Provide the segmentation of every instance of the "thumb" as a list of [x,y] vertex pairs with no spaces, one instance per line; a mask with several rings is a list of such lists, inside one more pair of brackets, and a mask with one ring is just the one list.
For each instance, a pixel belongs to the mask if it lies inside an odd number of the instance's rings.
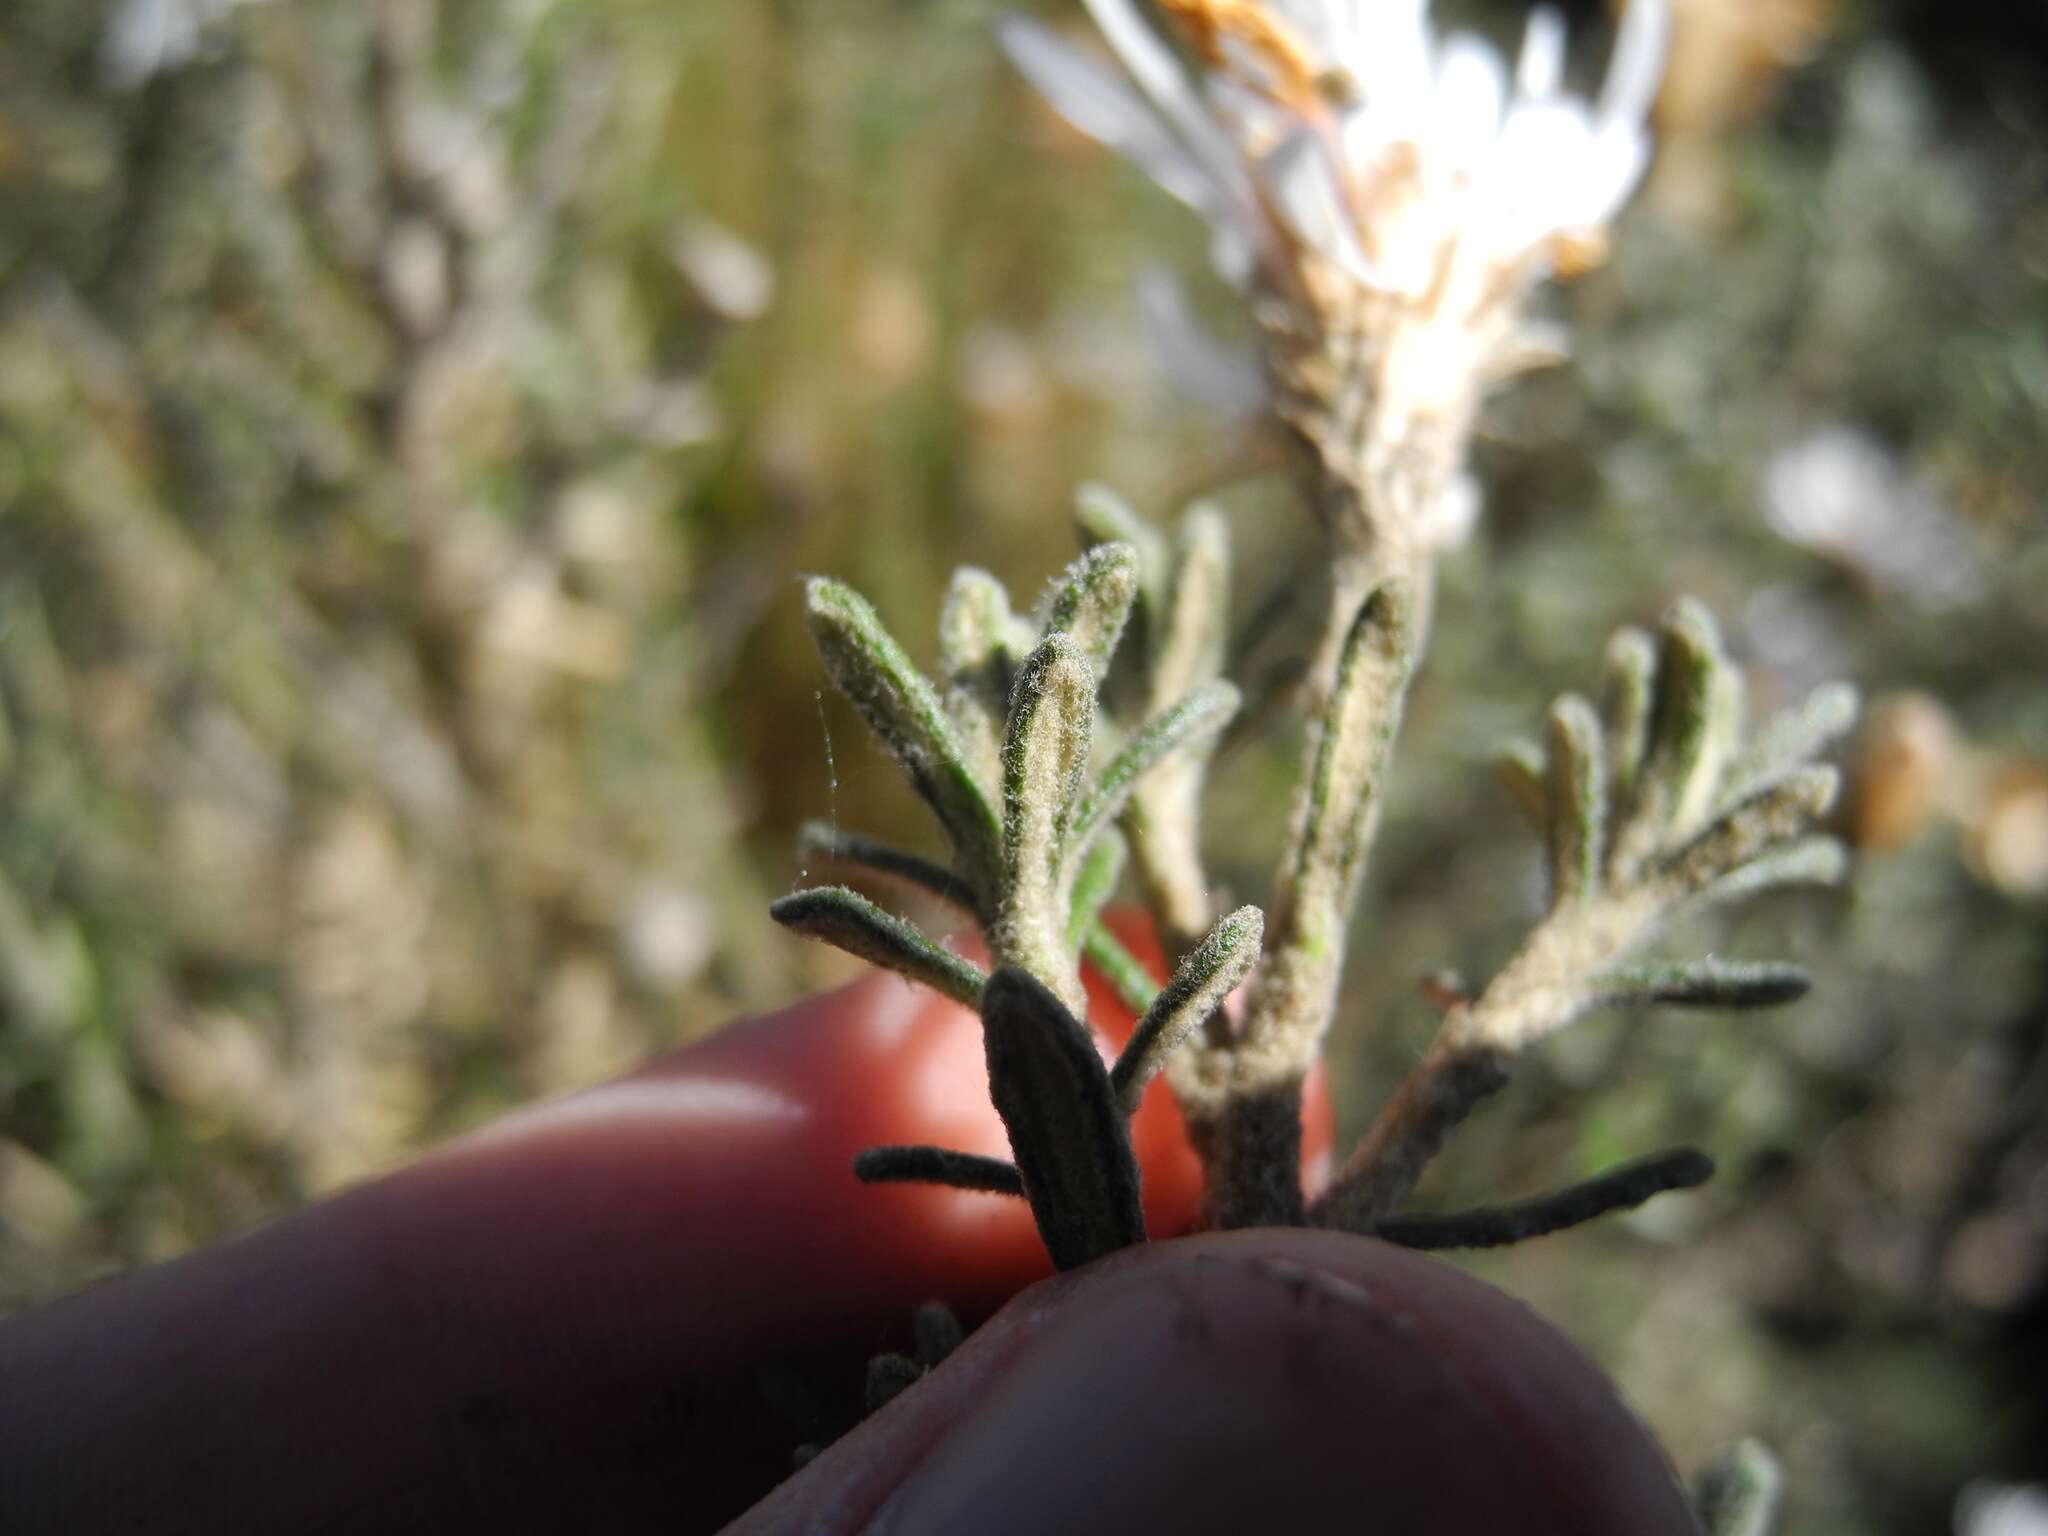
[[1578,1536],[1690,1536],[1695,1527],[1666,1458],[1605,1377],[1562,1336],[1516,1301],[1447,1266],[1377,1242],[1317,1231],[1263,1231],[1207,1236],[1133,1250],[1021,1294],[944,1365],[823,1455],[733,1526],[733,1532],[898,1533],[1123,1532],[1513,1531]]

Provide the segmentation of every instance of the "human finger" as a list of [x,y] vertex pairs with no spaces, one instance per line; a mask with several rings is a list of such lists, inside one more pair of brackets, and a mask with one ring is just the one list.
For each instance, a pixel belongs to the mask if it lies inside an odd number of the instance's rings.
[[951,1358],[734,1524],[733,1536],[802,1530],[815,1536],[935,1536],[969,1530],[984,1536],[1162,1530],[1185,1536],[1246,1532],[1495,1532],[1545,1536],[1693,1536],[1695,1527],[1667,1459],[1603,1374],[1549,1325],[1513,1299],[1445,1265],[1375,1241],[1319,1231],[1264,1230],[1203,1236],[1129,1251],[1022,1293]]
[[[897,1344],[918,1301],[945,1297],[973,1318],[1045,1272],[1046,1260],[1021,1201],[933,1188],[863,1188],[849,1176],[852,1154],[869,1144],[911,1140],[1000,1155],[1002,1130],[988,1102],[978,1023],[968,1013],[888,976],[739,1025],[618,1082],[513,1115],[396,1173],[224,1246],[119,1280],[0,1328],[1,1514],[14,1509],[21,1529],[160,1528],[537,1529],[601,1516],[612,1528],[710,1529],[785,1473],[791,1445],[846,1416],[867,1355]],[[1191,1223],[1200,1182],[1169,1100],[1157,1085],[1135,1124],[1153,1229],[1164,1236]]]

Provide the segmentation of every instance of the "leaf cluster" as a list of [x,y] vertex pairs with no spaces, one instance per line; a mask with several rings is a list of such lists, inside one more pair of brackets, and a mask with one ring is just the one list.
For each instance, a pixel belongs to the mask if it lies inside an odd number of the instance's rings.
[[[1206,590],[1219,603],[1215,527],[1202,526],[1174,563],[1153,538],[1099,540],[1061,574],[1029,617],[1015,612],[1002,585],[979,569],[957,573],[941,611],[936,678],[921,672],[862,596],[827,577],[806,584],[808,622],[830,675],[925,799],[950,846],[946,864],[831,828],[806,829],[808,851],[941,899],[975,921],[987,936],[994,964],[987,971],[845,885],[800,890],[773,905],[778,922],[894,970],[981,1014],[994,1103],[1009,1132],[1015,1163],[927,1147],[873,1148],[855,1168],[867,1182],[913,1180],[1026,1197],[1055,1262],[1066,1268],[1144,1238],[1138,1173],[1125,1121],[1168,1056],[1247,975],[1261,950],[1263,922],[1255,907],[1230,913],[1194,944],[1161,990],[1099,920],[1124,866],[1128,844],[1118,826],[1150,779],[1199,762],[1238,707],[1237,689],[1215,676],[1221,650],[1171,595]],[[1164,665],[1154,670],[1151,711],[1109,748],[1102,747],[1098,698],[1141,591],[1161,607]],[[1079,969],[1083,953],[1100,958],[1143,1014],[1124,1054],[1105,1066],[1087,1024]],[[1141,529],[1096,492],[1084,497],[1084,521]]]

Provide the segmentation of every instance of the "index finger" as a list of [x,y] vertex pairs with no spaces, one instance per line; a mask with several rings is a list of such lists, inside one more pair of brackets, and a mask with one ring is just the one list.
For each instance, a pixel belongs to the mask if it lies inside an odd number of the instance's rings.
[[[874,1142],[923,1141],[1000,1155],[1003,1132],[989,1104],[978,1020],[891,977],[878,975],[724,1032],[624,1080],[512,1116],[399,1172],[216,1249],[125,1278],[0,1328],[1,1523],[25,1529],[540,1528],[565,1524],[704,1530],[742,1507],[783,1474],[812,1383],[859,1384],[862,1357],[894,1341],[918,1301],[940,1296],[971,1313],[989,1309],[1047,1269],[1026,1208],[1014,1199],[929,1188],[862,1188],[849,1174],[852,1154]],[[1138,1128],[1154,1230],[1179,1231],[1192,1221],[1200,1179],[1163,1089]]]

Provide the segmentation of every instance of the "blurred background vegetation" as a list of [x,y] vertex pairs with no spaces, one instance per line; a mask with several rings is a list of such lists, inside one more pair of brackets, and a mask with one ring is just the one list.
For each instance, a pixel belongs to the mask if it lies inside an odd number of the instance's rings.
[[[1070,488],[1096,477],[1161,517],[1201,489],[1232,514],[1241,547],[1246,676],[1285,669],[1314,542],[1257,438],[1173,392],[1136,322],[1133,279],[1165,262],[1229,331],[1194,221],[1052,119],[999,61],[986,0],[249,0],[7,0],[0,7],[0,1310],[232,1233],[534,1095],[570,1087],[840,974],[829,956],[771,931],[762,906],[794,882],[793,828],[812,816],[928,842],[908,797],[823,682],[796,613],[798,571],[844,574],[917,639],[955,562],[985,563],[1027,595],[1071,553]],[[1964,1482],[2048,1475],[2048,536],[2048,14],[2026,5],[1683,0],[1658,172],[1605,269],[1558,296],[1578,358],[1496,401],[1481,452],[1488,513],[1445,572],[1438,644],[1417,694],[1334,1053],[1341,1112],[1355,1128],[1429,1036],[1416,978],[1447,965],[1483,976],[1532,914],[1537,862],[1486,760],[1554,691],[1589,681],[1605,634],[1690,590],[1721,612],[1764,702],[1846,674],[1873,696],[1845,819],[1862,856],[1852,895],[1777,901],[1695,941],[1812,964],[1816,994],[1774,1019],[1604,1018],[1562,1039],[1466,1136],[1423,1193],[1447,1204],[1527,1192],[1682,1138],[1722,1160],[1709,1190],[1475,1266],[1540,1305],[1606,1361],[1686,1466],[1739,1433],[1763,1434],[1788,1461],[1793,1532],[1943,1532]],[[1212,799],[1215,869],[1242,897],[1261,897],[1294,749],[1283,720],[1227,757]],[[1579,62],[1597,64],[1605,16],[1571,6]],[[1511,37],[1519,4],[1461,13]]]

